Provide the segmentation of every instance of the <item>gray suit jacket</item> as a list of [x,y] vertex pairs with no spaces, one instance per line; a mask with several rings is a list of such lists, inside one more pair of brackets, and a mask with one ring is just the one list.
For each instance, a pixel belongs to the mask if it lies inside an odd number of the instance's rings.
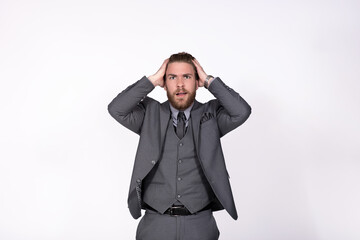
[[[218,201],[214,204],[213,211],[220,210],[225,208],[232,218],[237,219],[237,213],[234,202],[229,180],[229,176],[227,171],[221,146],[220,138],[246,121],[251,112],[251,108],[241,96],[223,83],[219,78],[215,78],[209,86],[209,91],[217,98],[204,104],[195,101],[194,105],[191,112],[191,123],[193,127],[193,133],[196,150],[202,168],[206,177]],[[128,204],[132,216],[136,219],[141,216],[141,199],[139,199],[142,179],[143,180],[161,157],[165,136],[170,115],[169,110],[169,102],[160,103],[146,95],[152,91],[154,87],[150,81],[144,77],[120,93],[108,106],[109,113],[120,123],[134,132],[140,135],[140,138],[135,160],[129,191]]]

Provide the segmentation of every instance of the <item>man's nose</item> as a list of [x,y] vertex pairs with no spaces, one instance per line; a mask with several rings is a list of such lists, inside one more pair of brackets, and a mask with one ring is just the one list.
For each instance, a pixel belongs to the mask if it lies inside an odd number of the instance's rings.
[[177,79],[177,84],[178,88],[179,86],[183,86],[184,84],[184,82],[183,77],[182,79],[181,77]]

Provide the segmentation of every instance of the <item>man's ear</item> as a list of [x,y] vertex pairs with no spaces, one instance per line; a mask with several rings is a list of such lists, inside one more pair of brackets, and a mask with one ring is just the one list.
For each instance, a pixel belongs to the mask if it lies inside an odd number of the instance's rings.
[[195,80],[196,90],[198,89],[199,85],[199,80]]

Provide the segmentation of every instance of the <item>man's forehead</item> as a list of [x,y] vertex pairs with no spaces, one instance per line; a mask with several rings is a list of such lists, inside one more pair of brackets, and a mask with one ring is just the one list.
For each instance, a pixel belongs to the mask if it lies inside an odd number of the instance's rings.
[[195,71],[193,66],[189,63],[185,62],[171,62],[173,63],[169,63],[167,67],[167,71],[166,71],[168,74],[178,72],[182,74],[185,72],[189,74],[194,74]]

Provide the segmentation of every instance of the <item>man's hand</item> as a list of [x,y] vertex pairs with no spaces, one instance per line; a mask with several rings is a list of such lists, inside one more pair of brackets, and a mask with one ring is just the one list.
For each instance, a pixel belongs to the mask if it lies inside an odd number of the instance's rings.
[[[193,61],[194,65],[195,64],[199,77],[199,87],[203,87],[207,76],[208,76],[203,69],[200,64],[195,58]],[[212,80],[213,79],[209,80],[208,85],[212,81]]]
[[158,71],[154,74],[148,77],[148,78],[156,88],[156,86],[164,87],[164,77],[166,69],[167,64],[169,60],[170,59],[166,59],[163,63]]

